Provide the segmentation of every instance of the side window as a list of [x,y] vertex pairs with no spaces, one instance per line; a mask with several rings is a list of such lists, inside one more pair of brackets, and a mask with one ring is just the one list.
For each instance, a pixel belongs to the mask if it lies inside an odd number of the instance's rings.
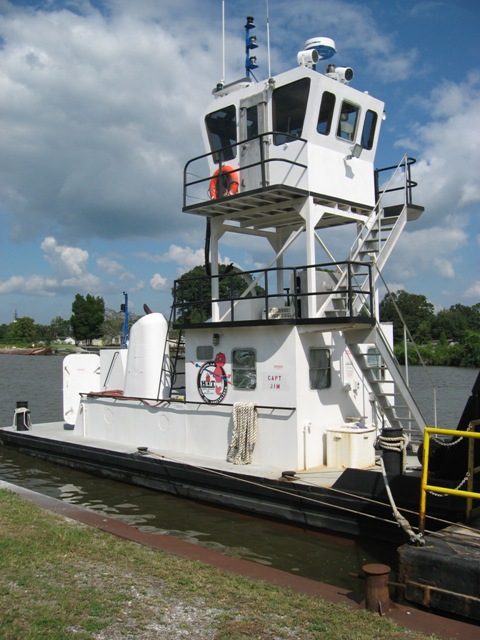
[[208,114],[205,119],[211,151],[216,152],[223,148],[221,154],[214,153],[213,158],[215,162],[230,160],[236,156],[237,131],[236,124],[236,110],[234,105],[232,105],[220,110]]
[[206,345],[204,346],[197,346],[196,351],[196,356],[197,360],[202,361],[213,360],[213,346],[211,345]]
[[236,389],[255,389],[257,376],[256,371],[256,357],[255,350],[251,348],[241,348],[232,350],[232,377],[233,387]]
[[309,354],[310,387],[310,389],[323,389],[331,387],[331,358],[329,349],[321,348],[311,348]]
[[272,100],[274,140],[274,145],[279,145],[287,143],[298,137],[301,137],[307,107],[310,84],[310,78],[304,78],[288,85],[282,86],[274,90]]
[[337,136],[348,141],[354,141],[359,111],[359,107],[348,102],[343,101],[337,132]]
[[377,113],[369,109],[366,114],[362,133],[361,144],[362,147],[368,150],[372,149],[375,133],[377,121]]
[[326,90],[323,94],[321,103],[320,108],[317,126],[317,130],[319,134],[327,135],[330,133],[333,115],[335,104],[335,95],[327,91]]
[[255,105],[246,109],[246,131],[247,139],[253,138],[258,136],[259,132],[258,119],[258,107],[259,106]]

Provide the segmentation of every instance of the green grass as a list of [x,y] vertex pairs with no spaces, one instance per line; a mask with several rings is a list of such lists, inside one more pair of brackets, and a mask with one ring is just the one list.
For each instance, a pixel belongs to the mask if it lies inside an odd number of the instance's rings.
[[99,639],[154,638],[212,640],[399,640],[428,638],[398,627],[390,620],[269,585],[251,581],[197,562],[193,562],[124,540],[45,511],[8,491],[0,490],[0,640],[32,640]]

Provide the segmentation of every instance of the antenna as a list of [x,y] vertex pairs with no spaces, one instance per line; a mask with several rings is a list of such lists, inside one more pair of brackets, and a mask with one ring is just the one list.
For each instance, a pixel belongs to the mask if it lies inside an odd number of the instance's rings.
[[225,0],[222,0],[222,80],[221,78],[222,85],[225,81],[226,70],[225,53]]
[[267,54],[268,74],[268,78],[272,77],[271,76],[271,69],[270,46],[270,34],[269,11],[269,4],[268,0],[266,0],[266,15],[267,37]]

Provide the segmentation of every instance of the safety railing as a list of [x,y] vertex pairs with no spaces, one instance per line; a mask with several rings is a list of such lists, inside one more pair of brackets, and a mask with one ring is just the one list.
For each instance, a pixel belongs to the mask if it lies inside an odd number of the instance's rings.
[[[328,263],[295,267],[273,268],[242,272],[236,269],[216,275],[182,278],[174,282],[173,322],[174,328],[184,328],[219,322],[225,323],[250,322],[260,323],[285,322],[291,323],[360,321],[370,323],[374,322],[373,295],[371,288],[365,289],[356,282],[355,263]],[[335,303],[325,312],[323,319],[308,310],[320,307],[324,299],[330,297],[335,270],[339,264],[347,274],[346,285],[336,292]],[[308,273],[311,269],[310,280],[317,279],[317,286],[314,291],[308,291]],[[362,296],[364,303],[360,311],[355,313],[357,296]],[[363,269],[370,269],[370,265],[362,265]]]
[[[471,519],[473,511],[473,500],[480,500],[480,493],[473,491],[474,487],[474,478],[475,474],[480,473],[480,467],[475,467],[474,458],[474,448],[475,440],[480,438],[480,432],[476,432],[475,429],[480,424],[480,420],[475,420],[469,423],[469,430],[443,429],[439,428],[425,427],[424,434],[421,487],[420,506],[419,512],[420,516],[419,523],[419,530],[423,534],[425,530],[426,508],[427,492],[434,492],[441,495],[450,495],[463,497],[467,498],[466,517],[467,522]],[[433,485],[428,482],[428,466],[431,435],[451,436],[459,439],[464,438],[468,438],[467,469],[466,478],[455,488]],[[460,489],[466,479],[467,485],[467,490]],[[452,446],[450,442],[448,446]]]
[[[205,154],[200,155],[189,160],[184,168],[183,208],[201,201],[208,201],[204,194],[208,194],[208,187],[212,178],[210,174],[207,160],[213,161],[220,174],[227,165],[239,155],[237,149],[258,142],[259,161],[244,164],[239,168],[244,172],[249,169],[258,168],[260,178],[258,188],[269,187],[268,166],[273,163],[284,163],[293,167],[297,167],[302,170],[307,170],[307,164],[297,161],[298,159],[287,158],[280,155],[275,155],[273,150],[278,147],[271,145],[271,140],[277,140],[281,135],[285,143],[302,142],[302,148],[306,147],[307,140],[291,134],[283,132],[270,131]],[[232,172],[227,170],[227,174]],[[278,148],[282,148],[279,144]]]

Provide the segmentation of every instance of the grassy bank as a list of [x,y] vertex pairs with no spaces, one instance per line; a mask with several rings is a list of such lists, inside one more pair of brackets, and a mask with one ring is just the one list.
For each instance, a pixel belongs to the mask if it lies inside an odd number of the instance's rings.
[[0,637],[4,640],[63,640],[67,638],[117,640],[131,638],[143,639],[246,640],[308,640],[322,638],[330,640],[397,640],[409,638],[419,640],[428,637],[399,628],[390,620],[267,585],[250,581],[203,564],[182,559],[127,541],[45,511],[8,491],[0,490]]

